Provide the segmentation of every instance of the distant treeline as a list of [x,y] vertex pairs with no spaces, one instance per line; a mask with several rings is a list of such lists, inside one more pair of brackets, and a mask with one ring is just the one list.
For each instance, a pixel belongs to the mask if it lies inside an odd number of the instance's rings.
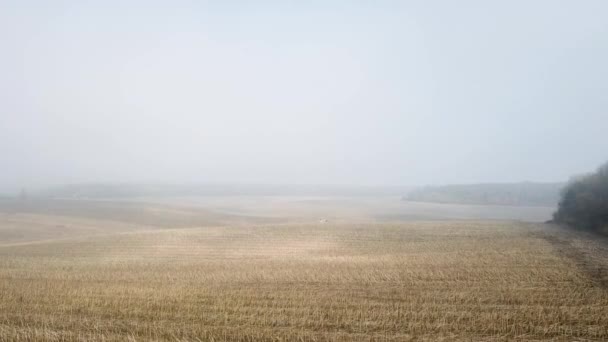
[[411,191],[408,195],[404,196],[404,200],[413,201],[442,203],[465,204],[500,205],[541,206],[556,206],[560,197],[560,192],[565,183],[543,183],[523,182],[521,183],[501,183],[449,185],[441,186],[430,186],[421,188]]
[[120,183],[86,183],[53,187],[36,193],[38,195],[48,197],[71,198],[110,198],[188,196],[374,196],[378,195],[399,196],[410,189],[409,187],[387,186],[358,186],[336,185],[276,185],[254,184],[227,184],[216,183],[204,184],[189,183],[179,184],[166,184],[162,183],[152,184]]
[[605,233],[608,233],[608,162],[598,169],[595,173],[575,178],[569,182],[563,190],[562,195],[557,212],[554,215],[554,221],[560,223],[566,224],[575,228]]

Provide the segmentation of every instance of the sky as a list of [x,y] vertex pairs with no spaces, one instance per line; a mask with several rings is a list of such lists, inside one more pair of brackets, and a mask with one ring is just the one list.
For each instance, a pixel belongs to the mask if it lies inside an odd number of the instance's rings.
[[566,180],[572,175],[592,171],[608,158],[608,1],[293,1],[0,1],[0,189],[87,182],[231,182],[277,184],[413,185],[459,183]]

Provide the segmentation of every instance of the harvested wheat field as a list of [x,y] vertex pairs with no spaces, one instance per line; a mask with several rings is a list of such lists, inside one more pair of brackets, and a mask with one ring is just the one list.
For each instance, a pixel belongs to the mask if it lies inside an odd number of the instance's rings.
[[391,223],[266,224],[147,230],[127,225],[124,231],[25,242],[21,239],[0,245],[0,341],[353,341],[464,340],[608,340],[608,250],[604,241],[544,224],[503,221],[428,221]]

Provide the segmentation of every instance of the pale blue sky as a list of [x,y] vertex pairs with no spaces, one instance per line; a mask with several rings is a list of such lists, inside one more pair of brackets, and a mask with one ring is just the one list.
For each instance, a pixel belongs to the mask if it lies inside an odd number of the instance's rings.
[[608,159],[608,5],[607,1],[348,1],[278,2],[194,1],[0,1],[0,156],[0,188],[92,181],[164,181],[353,184],[433,184],[502,181],[558,181],[591,169]]

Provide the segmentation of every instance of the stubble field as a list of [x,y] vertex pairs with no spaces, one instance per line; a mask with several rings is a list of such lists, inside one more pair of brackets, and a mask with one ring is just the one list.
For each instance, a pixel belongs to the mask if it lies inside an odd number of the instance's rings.
[[[121,221],[35,213],[4,213],[0,219],[0,314],[0,341],[125,341],[354,341],[463,340],[608,340],[608,251],[605,241],[589,235],[568,232],[550,225],[509,221],[458,220],[390,222],[374,220],[346,222],[260,222],[260,216],[249,224],[224,218],[205,227],[181,227],[173,221],[170,226],[150,226],[137,219]],[[31,227],[23,234],[19,227]]]

